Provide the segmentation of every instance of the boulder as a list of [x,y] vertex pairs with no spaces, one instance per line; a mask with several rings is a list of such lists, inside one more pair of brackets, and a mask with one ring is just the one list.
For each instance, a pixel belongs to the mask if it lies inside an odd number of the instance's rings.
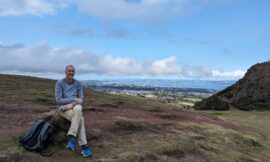
[[67,138],[67,133],[69,129],[70,125],[70,121],[61,116],[57,110],[58,109],[55,109],[48,112],[42,114],[37,118],[42,119],[43,119],[48,122],[55,126],[57,129],[57,130],[54,134],[52,138],[54,144],[59,144],[65,142],[66,142]]

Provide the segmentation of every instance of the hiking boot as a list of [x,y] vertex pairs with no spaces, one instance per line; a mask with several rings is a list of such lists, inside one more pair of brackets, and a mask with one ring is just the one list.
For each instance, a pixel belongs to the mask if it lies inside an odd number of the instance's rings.
[[81,153],[83,157],[91,157],[92,155],[92,151],[87,145],[83,145],[82,148],[82,149]]
[[66,146],[66,148],[70,149],[70,150],[74,151],[76,147],[76,139],[73,137],[69,137],[68,142]]

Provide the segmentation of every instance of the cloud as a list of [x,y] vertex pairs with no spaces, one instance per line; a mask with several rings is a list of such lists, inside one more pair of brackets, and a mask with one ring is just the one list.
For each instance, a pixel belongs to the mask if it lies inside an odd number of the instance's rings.
[[13,48],[14,49],[18,48],[22,48],[25,46],[23,44],[19,44],[9,45],[4,45],[1,41],[0,43],[0,50],[2,48],[3,49],[7,48],[8,49]]
[[13,16],[30,15],[41,16],[46,15],[50,15],[56,12],[57,10],[62,9],[68,7],[70,0],[30,0],[32,1],[26,0],[1,0],[0,3],[0,16]]
[[164,20],[197,12],[205,8],[210,7],[217,6],[224,3],[231,3],[236,0],[218,0],[220,1],[212,0],[0,0],[0,16],[20,16],[25,15],[42,16],[51,15],[59,11],[67,8],[71,6],[78,8],[79,12],[82,12],[103,20],[121,20],[136,21],[150,23],[155,23]]
[[153,75],[163,75],[161,74],[170,75],[179,75],[180,72],[181,74],[181,68],[180,66],[176,64],[176,57],[174,56],[170,56],[170,57],[160,60],[155,61],[151,64],[150,68],[149,73]]
[[244,76],[245,72],[241,71],[242,70],[237,70],[230,72],[225,72],[214,70],[212,71],[212,75],[213,77],[222,78],[240,78]]
[[102,19],[113,19],[128,20],[151,21],[155,21],[166,18],[171,16],[175,16],[194,12],[198,10],[198,7],[190,0],[143,0],[131,3],[131,2],[123,0],[109,0],[111,1],[103,0],[79,0],[78,3],[79,8],[81,11]]
[[44,76],[51,75],[63,74],[65,65],[73,64],[79,73],[84,74],[115,76],[173,76],[185,78],[218,78],[233,79],[242,77],[245,72],[238,70],[231,72],[225,72],[202,66],[185,66],[177,64],[177,60],[176,56],[172,56],[151,62],[138,62],[126,57],[117,57],[110,55],[105,55],[101,56],[89,51],[72,48],[52,48],[45,42],[41,42],[31,46],[27,46],[22,44],[6,45],[0,44],[0,53],[3,53],[0,62],[0,73],[27,74],[38,74],[39,76],[44,75]]
[[63,36],[68,36],[86,38],[98,38],[102,37],[115,38],[128,38],[132,36],[133,34],[128,30],[124,28],[107,29],[101,32],[99,32],[90,28],[72,27],[74,28],[67,27],[61,24],[53,24],[55,25],[49,24],[39,24],[35,26],[38,30],[42,31],[46,30],[51,31],[58,35]]
[[106,33],[107,38],[108,37],[119,38],[125,38],[131,36],[131,33],[126,29],[114,29],[109,31]]
[[74,29],[70,31],[66,34],[73,36],[82,37],[94,37],[95,36],[94,32],[90,29]]
[[231,3],[235,0],[218,0],[220,1],[212,0],[198,0],[200,1],[192,0],[134,0],[109,0],[111,1],[105,0],[78,0],[77,5],[79,6],[79,10],[101,19],[112,20],[119,20],[140,21],[149,23],[154,22],[158,22],[166,19],[193,13],[200,11],[202,8],[206,8],[208,6],[217,6],[223,3]]
[[46,24],[37,24],[35,27],[42,32],[42,31],[46,30],[50,30],[59,35],[61,35],[65,34],[66,30],[65,32],[66,27],[62,24],[56,24],[52,25]]
[[46,30],[52,31],[53,32],[58,35],[63,36],[69,36],[85,38],[87,37],[91,38],[96,36],[97,34],[92,29],[88,28],[81,28],[77,27],[75,28],[71,28],[71,29],[67,27],[62,24],[56,24],[52,25],[46,24],[38,24],[37,26],[36,24],[36,28],[41,31]]
[[[42,42],[31,46],[17,46],[11,45],[4,48],[0,47],[0,53],[4,53],[1,58],[0,67],[1,71],[7,71],[30,72],[46,72],[63,73],[63,67],[67,64],[73,64],[77,65],[86,63],[89,64],[94,63],[95,59],[99,59],[95,55],[89,52],[86,54],[82,51],[74,49],[70,49],[52,48],[48,46],[46,42]],[[81,67],[82,72],[86,72],[86,70]],[[88,59],[91,58],[91,60]]]
[[231,54],[231,50],[227,48],[224,48],[222,49],[225,54]]

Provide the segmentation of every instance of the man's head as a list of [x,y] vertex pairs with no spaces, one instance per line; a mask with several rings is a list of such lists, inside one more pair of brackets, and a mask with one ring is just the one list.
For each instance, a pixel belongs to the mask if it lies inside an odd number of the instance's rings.
[[72,65],[67,65],[65,70],[66,78],[67,79],[73,79],[75,72],[75,67]]

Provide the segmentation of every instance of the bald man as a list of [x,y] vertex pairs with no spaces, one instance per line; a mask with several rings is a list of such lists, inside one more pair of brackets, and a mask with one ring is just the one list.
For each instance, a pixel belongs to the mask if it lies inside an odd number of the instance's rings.
[[59,109],[60,115],[70,121],[71,121],[71,124],[69,130],[67,134],[68,135],[68,139],[66,147],[71,150],[74,151],[76,147],[76,139],[78,136],[78,144],[81,146],[82,150],[81,152],[82,156],[86,157],[90,157],[92,156],[92,152],[90,148],[88,147],[87,143],[85,130],[84,119],[82,115],[82,105],[84,96],[83,95],[83,89],[81,84],[78,80],[74,79],[75,71],[75,67],[72,65],[68,65],[65,69],[65,73],[66,77],[65,78],[58,81],[57,82],[55,88],[55,96],[56,102],[60,105]]

